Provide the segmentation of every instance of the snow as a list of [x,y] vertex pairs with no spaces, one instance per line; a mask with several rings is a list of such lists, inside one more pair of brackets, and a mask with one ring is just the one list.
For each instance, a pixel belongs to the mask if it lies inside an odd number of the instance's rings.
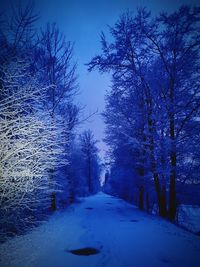
[[[132,205],[127,203],[120,199],[101,193],[97,193],[99,194],[82,199],[80,203],[76,203],[63,212],[58,212],[51,217],[49,221],[31,231],[28,234],[14,238],[1,245],[0,250],[0,266],[5,267],[75,267],[152,267],[172,266],[175,267],[200,267],[200,238],[166,221],[159,218],[142,212]],[[79,256],[69,253],[69,250],[92,246],[100,250],[99,254],[88,256]]]
[[182,226],[192,232],[200,234],[200,208],[199,206],[191,205],[180,205],[178,211],[177,220],[178,224]]

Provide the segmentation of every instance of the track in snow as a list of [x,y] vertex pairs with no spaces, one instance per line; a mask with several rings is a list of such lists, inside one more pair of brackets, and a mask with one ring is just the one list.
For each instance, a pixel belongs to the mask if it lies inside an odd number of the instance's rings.
[[[91,267],[192,267],[200,267],[200,237],[195,236],[161,219],[139,211],[138,209],[120,199],[101,193],[93,196],[84,198],[82,202],[71,206],[72,207],[64,212],[56,213],[48,222],[35,229],[26,235],[14,238],[0,246],[0,267]],[[85,248],[96,248],[100,253],[88,256],[83,256],[71,254],[70,250]]]

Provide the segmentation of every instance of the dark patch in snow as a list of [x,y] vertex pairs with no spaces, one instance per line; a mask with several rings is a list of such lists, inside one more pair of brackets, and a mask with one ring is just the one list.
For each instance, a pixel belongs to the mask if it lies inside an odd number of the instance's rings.
[[108,202],[105,204],[111,204],[112,206],[112,203]]
[[200,231],[196,232],[196,235],[199,236],[200,236]]
[[90,247],[86,247],[86,248],[77,249],[73,250],[69,250],[69,252],[75,255],[84,256],[88,256],[98,254],[100,251],[98,249]]
[[172,263],[170,259],[165,258],[161,258],[160,261],[164,263],[168,264]]
[[133,220],[130,220],[130,222],[137,222],[139,221],[135,219],[131,219]]
[[94,209],[91,207],[86,207],[85,209],[90,210]]

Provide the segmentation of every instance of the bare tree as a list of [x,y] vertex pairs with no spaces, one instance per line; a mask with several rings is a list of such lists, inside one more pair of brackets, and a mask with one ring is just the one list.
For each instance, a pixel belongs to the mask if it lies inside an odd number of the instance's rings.
[[96,140],[95,139],[93,134],[90,129],[86,131],[84,131],[80,136],[80,141],[81,149],[83,154],[85,170],[85,174],[87,181],[89,195],[95,191],[94,188],[96,183],[97,185],[99,182],[99,177],[96,177],[95,172],[95,168],[99,167],[97,165],[98,159],[97,157],[98,149],[96,145],[98,141]]
[[31,47],[34,47],[32,42],[35,36],[36,31],[35,24],[39,17],[39,15],[35,12],[34,7],[34,1],[29,1],[25,6],[20,2],[16,6],[13,1],[11,5],[11,15],[6,14],[2,13],[1,15],[0,38],[0,46],[1,50],[0,55],[1,64],[6,64],[12,59],[18,57],[24,58],[28,56],[30,57],[30,53],[32,53]]
[[[72,63],[73,53],[73,46],[70,42],[66,42],[64,35],[61,33],[55,23],[48,23],[45,29],[41,31],[37,47],[35,51],[35,59],[34,66],[36,70],[42,69],[42,74],[41,78],[45,85],[51,85],[46,95],[46,104],[49,110],[52,122],[57,121],[57,116],[61,115],[60,111],[63,110],[69,111],[69,116],[72,116],[72,101],[74,96],[77,92],[76,71],[76,64]],[[51,206],[52,210],[56,210],[56,197],[55,192],[52,192],[51,197]],[[74,114],[74,118],[71,118],[70,127],[72,127],[72,120],[77,120],[77,114],[78,108],[74,108],[75,113]],[[50,179],[54,180],[55,176],[54,174],[55,170],[53,168],[50,172]],[[66,137],[68,139],[69,137],[69,133]],[[71,109],[68,108],[71,104]]]

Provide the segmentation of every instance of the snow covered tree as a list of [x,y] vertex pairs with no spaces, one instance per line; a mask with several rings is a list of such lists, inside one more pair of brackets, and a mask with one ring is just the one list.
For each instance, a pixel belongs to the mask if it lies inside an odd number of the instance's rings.
[[[198,113],[200,108],[199,89],[198,76],[199,78],[199,55],[200,41],[199,32],[200,8],[191,8],[187,6],[182,6],[178,11],[168,15],[169,14],[162,13],[152,25],[148,20],[148,14],[143,11],[142,14],[140,23],[142,23],[141,31],[147,42],[149,42],[149,46],[154,56],[157,55],[163,75],[162,82],[158,88],[161,95],[162,102],[165,106],[167,114],[169,149],[170,168],[169,183],[169,206],[168,215],[170,219],[174,219],[176,212],[176,193],[177,171],[178,149],[182,142],[180,136],[184,137],[186,124],[196,124],[197,128],[199,125],[193,121]],[[192,134],[189,138],[193,139]],[[186,145],[186,151],[189,149]],[[149,27],[145,26],[149,23]]]
[[93,133],[89,130],[83,132],[80,136],[80,145],[83,158],[83,173],[86,180],[86,183],[88,187],[88,193],[90,194],[98,192],[100,183],[100,169],[98,155],[98,149],[96,145],[98,141],[94,139],[94,137]]
[[50,111],[55,113],[64,100],[68,102],[73,99],[72,98],[77,92],[76,69],[76,65],[73,61],[73,45],[69,41],[67,42],[65,37],[59,29],[55,23],[48,23],[45,28],[40,31],[39,37],[37,41],[37,46],[34,53],[33,68],[35,68],[35,71],[42,69],[43,73],[41,78],[44,83],[48,85],[53,85],[48,93],[48,102]]
[[[31,2],[26,5],[13,5],[12,13],[8,16],[0,15],[2,20],[0,27],[0,61],[1,65],[0,72],[0,135],[1,139],[0,154],[0,196],[1,206],[0,213],[8,223],[8,230],[13,227],[19,230],[24,227],[28,212],[33,216],[35,221],[40,220],[48,211],[48,206],[54,211],[61,198],[65,197],[65,203],[69,203],[68,199],[73,195],[73,190],[78,191],[75,184],[77,180],[70,176],[70,168],[74,169],[75,160],[70,160],[76,152],[72,144],[75,134],[75,129],[79,121],[79,107],[73,101],[78,89],[76,78],[76,65],[73,61],[73,46],[71,42],[67,42],[55,23],[48,23],[46,27],[36,33],[36,23],[38,16],[34,10],[34,6]],[[60,199],[56,199],[59,194]]]
[[[160,216],[167,216],[171,219],[175,219],[177,201],[176,196],[176,185],[180,179],[180,166],[186,166],[186,160],[182,161],[184,157],[192,158],[186,154],[191,151],[190,140],[197,145],[196,132],[199,127],[199,123],[196,119],[199,115],[200,102],[199,97],[199,47],[200,43],[199,32],[200,9],[195,7],[182,6],[179,10],[171,14],[162,13],[154,19],[146,9],[139,9],[135,17],[129,12],[123,14],[115,25],[110,30],[113,39],[110,43],[106,41],[104,34],[102,34],[102,54],[93,58],[89,65],[89,71],[96,67],[102,72],[112,71],[113,88],[108,97],[108,103],[105,115],[105,121],[107,125],[107,137],[118,134],[118,136],[127,136],[126,143],[132,138],[132,148],[136,146],[140,155],[138,161],[141,177],[146,177],[150,170],[153,176]],[[116,146],[116,139],[109,138],[109,142]],[[193,124],[195,136],[186,129],[190,129]],[[130,125],[129,133],[125,130]],[[197,156],[194,164],[198,164]]]
[[[48,111],[44,109],[43,102],[45,98],[46,90],[49,88],[42,87],[35,77],[31,77],[27,72],[27,68],[26,64],[14,62],[5,68],[1,69],[1,73],[5,74],[1,78],[1,92],[0,109],[0,202],[1,210],[6,212],[15,209],[30,209],[38,203],[45,200],[47,192],[51,192],[53,185],[49,183],[48,176],[48,171],[56,166],[61,166],[65,163],[60,156],[63,152],[62,146],[63,142],[64,128],[62,124],[56,124],[49,123],[50,117]],[[53,150],[49,149],[53,146]]]
[[77,162],[76,157],[79,157],[77,153],[81,154],[78,150],[76,143],[75,145],[76,134],[76,130],[77,124],[78,126],[80,122],[79,117],[79,113],[80,109],[75,105],[72,103],[67,103],[69,104],[62,105],[62,106],[59,110],[59,114],[61,114],[61,118],[62,118],[65,129],[65,137],[66,143],[64,147],[65,153],[66,151],[65,156],[67,160],[68,164],[64,166],[58,171],[59,177],[58,179],[60,184],[62,188],[62,192],[57,197],[59,202],[59,198],[61,198],[61,202],[64,203],[73,203],[76,198],[76,192],[77,192],[80,185],[78,182],[78,178],[76,176],[74,169],[77,169]]
[[[68,111],[70,117],[74,114],[74,118],[70,118],[70,129],[68,127],[68,133],[65,139],[69,139],[70,133],[75,124],[72,125],[72,120],[77,121],[78,111],[79,109],[72,103],[74,95],[77,93],[76,70],[76,64],[72,63],[73,51],[73,47],[70,42],[66,42],[65,37],[59,30],[55,23],[48,23],[45,29],[41,31],[38,42],[38,44],[36,47],[32,64],[33,68],[33,71],[37,72],[38,70],[42,69],[41,76],[41,80],[45,85],[50,86],[47,92],[46,104],[48,107],[52,120],[52,121],[56,121],[58,117],[63,116],[63,120],[68,116],[63,113],[63,110]],[[52,193],[52,202],[51,204],[52,210],[56,210],[56,198],[55,193]],[[51,180],[55,179],[54,170],[51,170]],[[71,112],[72,110],[76,111],[76,114]],[[74,108],[72,109],[72,105]]]

